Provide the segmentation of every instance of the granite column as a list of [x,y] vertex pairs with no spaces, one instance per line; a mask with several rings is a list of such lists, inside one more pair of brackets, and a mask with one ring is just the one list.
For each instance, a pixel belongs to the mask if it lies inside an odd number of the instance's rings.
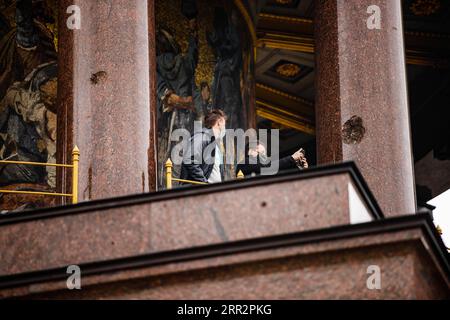
[[320,0],[316,3],[315,26],[316,58],[316,117],[318,160],[320,164],[354,160],[363,174],[386,216],[415,213],[415,198],[407,91],[401,5],[401,1],[383,0]]
[[[140,0],[89,1],[83,0],[60,0],[59,5],[59,37],[58,120],[58,162],[70,163],[71,151],[75,144],[81,150],[79,182],[79,200],[83,201],[146,192],[155,186],[152,171],[155,165],[151,112],[154,105],[150,93],[153,81],[151,77],[151,58],[154,53],[153,1]],[[70,192],[70,173],[60,171],[58,175],[58,188],[64,192]]]

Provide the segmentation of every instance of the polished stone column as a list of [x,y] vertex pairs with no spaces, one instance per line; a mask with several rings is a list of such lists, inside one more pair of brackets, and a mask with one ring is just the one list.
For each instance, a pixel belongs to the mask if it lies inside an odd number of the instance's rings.
[[406,80],[401,2],[389,0],[321,0],[316,2],[315,27],[316,57],[316,119],[318,154],[319,163],[329,163],[352,160],[358,165],[385,214],[389,216],[415,212],[415,199]]
[[[153,23],[153,0],[149,6],[147,0],[116,0],[112,1],[62,0],[59,3],[59,37],[58,138],[58,161],[69,163],[72,146],[77,145],[81,152],[79,182],[79,200],[83,201],[146,192],[155,184],[151,172],[155,161],[151,129],[151,108],[150,89],[152,85],[150,58],[154,54]],[[79,29],[71,29],[67,27],[67,20],[75,11],[67,12],[67,8],[72,5],[79,6],[81,23]],[[59,172],[58,178],[59,188],[65,192],[70,191],[70,174]]]

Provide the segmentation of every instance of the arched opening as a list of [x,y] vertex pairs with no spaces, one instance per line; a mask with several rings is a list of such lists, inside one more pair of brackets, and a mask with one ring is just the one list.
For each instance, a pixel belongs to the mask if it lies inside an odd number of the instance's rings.
[[[218,0],[212,1],[201,0],[197,1],[169,1],[155,0],[156,41],[157,123],[157,141],[158,163],[157,175],[159,188],[164,188],[164,163],[170,158],[175,161],[176,155],[172,152],[179,141],[174,137],[174,133],[180,135],[183,129],[188,137],[194,133],[194,121],[198,120],[201,124],[204,114],[213,109],[222,109],[227,117],[227,128],[233,129],[254,127],[255,118],[254,87],[254,35],[249,31],[246,13],[242,3]],[[235,177],[234,167],[235,163],[225,165],[225,177],[230,180]],[[180,176],[180,163],[174,163],[174,176]]]
[[[180,142],[173,135],[174,130],[185,129],[188,137],[194,135],[194,120],[201,121],[208,109],[220,109],[226,111],[228,129],[279,131],[279,145],[271,156],[281,158],[292,155],[302,146],[311,164],[315,163],[314,120],[314,58],[310,46],[296,43],[303,30],[292,29],[291,20],[297,25],[301,22],[308,31],[312,30],[312,22],[305,17],[312,17],[312,1],[296,2],[286,6],[280,2],[250,1],[185,1],[179,0],[169,1],[155,0],[155,8],[157,67],[157,142],[158,162],[157,177],[159,189],[164,189],[166,159],[180,158],[175,145]],[[234,162],[225,164],[225,180],[236,179],[236,167],[246,154],[235,148]],[[173,165],[173,177],[180,178],[180,163]],[[181,65],[188,65],[189,72],[179,72]],[[266,148],[271,149],[271,140],[267,139]],[[282,16],[288,11],[291,17]],[[308,44],[312,43],[311,39],[305,39]]]

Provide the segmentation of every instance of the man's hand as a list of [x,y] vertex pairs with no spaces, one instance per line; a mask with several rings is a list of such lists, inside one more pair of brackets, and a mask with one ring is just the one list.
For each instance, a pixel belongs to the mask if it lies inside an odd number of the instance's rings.
[[309,167],[306,157],[303,156],[300,161],[302,167],[305,169]]
[[305,156],[304,151],[303,149],[300,149],[292,155],[292,157],[298,165],[299,165],[303,168],[308,168],[309,165],[308,164],[307,160]]
[[299,150],[295,152],[292,156],[292,157],[296,162],[300,162],[303,156],[304,159],[304,153],[303,149],[299,149]]

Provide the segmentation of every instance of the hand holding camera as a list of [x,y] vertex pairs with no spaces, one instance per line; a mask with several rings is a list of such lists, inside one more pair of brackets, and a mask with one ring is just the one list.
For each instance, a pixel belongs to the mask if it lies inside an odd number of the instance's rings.
[[293,154],[292,157],[296,163],[299,168],[302,169],[308,168],[308,163],[305,154],[305,152],[303,148],[301,148]]

